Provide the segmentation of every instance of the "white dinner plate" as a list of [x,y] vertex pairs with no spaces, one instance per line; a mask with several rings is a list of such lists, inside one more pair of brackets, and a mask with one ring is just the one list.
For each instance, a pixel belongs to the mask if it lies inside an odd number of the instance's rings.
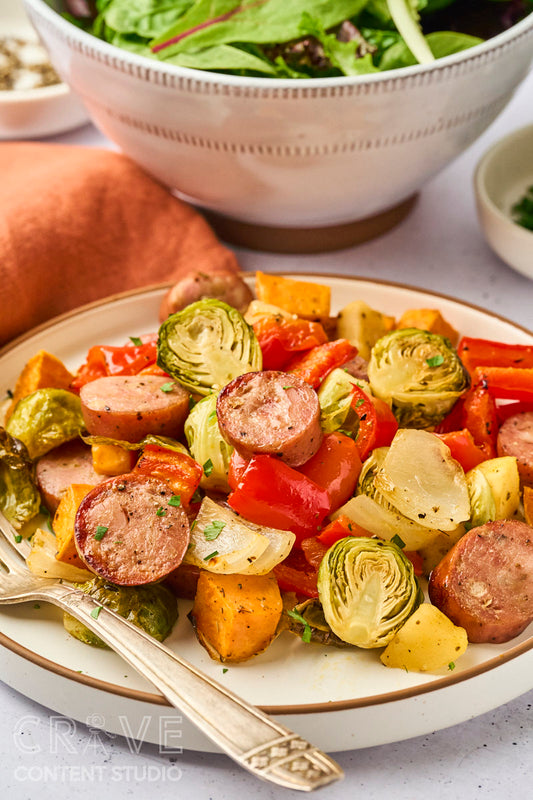
[[[166,644],[211,677],[280,719],[283,723],[323,749],[332,752],[383,744],[425,734],[463,721],[502,705],[533,687],[533,625],[508,644],[472,644],[451,671],[447,668],[427,674],[387,668],[380,663],[377,651],[307,645],[285,632],[266,652],[242,664],[224,667],[211,660],[196,640],[186,615],[190,605],[180,600],[180,619]],[[160,694],[112,652],[89,647],[65,634],[58,611],[47,605],[0,606],[0,678],[15,689],[60,714],[116,733],[167,745],[169,735],[184,748],[211,751],[214,746],[185,719],[180,719]],[[6,347],[0,354],[0,394],[12,387],[23,364],[40,348],[48,349],[74,370],[83,360],[90,344],[118,344],[158,328],[158,306],[166,288],[160,286],[113,297],[57,318]],[[374,308],[398,317],[407,308],[439,308],[447,320],[463,334],[517,343],[533,343],[532,332],[479,308],[449,298],[396,284],[346,277],[293,275],[297,278],[319,280],[331,286],[333,313],[352,300],[361,298]]]

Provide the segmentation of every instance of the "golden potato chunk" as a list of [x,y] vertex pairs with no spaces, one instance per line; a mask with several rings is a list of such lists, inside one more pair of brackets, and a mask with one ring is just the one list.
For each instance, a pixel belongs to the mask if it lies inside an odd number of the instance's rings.
[[465,652],[468,644],[466,631],[461,627],[455,625],[436,607],[425,602],[413,613],[389,643],[380,656],[382,663],[390,667],[423,672],[436,670],[455,662],[457,658]]

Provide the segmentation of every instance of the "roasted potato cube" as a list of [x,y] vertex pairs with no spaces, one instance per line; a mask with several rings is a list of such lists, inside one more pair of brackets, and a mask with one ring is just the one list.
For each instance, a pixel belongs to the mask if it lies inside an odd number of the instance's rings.
[[425,602],[413,613],[392,639],[380,656],[382,663],[390,667],[423,672],[436,670],[451,664],[466,651],[468,643],[467,634],[463,628],[455,625],[438,608]]

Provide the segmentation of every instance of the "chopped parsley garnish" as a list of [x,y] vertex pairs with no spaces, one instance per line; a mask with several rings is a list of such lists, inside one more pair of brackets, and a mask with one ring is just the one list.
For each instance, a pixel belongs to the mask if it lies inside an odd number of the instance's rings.
[[434,356],[427,359],[426,358],[426,363],[427,363],[429,367],[434,367],[441,366],[444,362],[444,358],[442,354],[439,354]]
[[20,543],[22,540],[22,535],[18,534],[13,536],[16,543]]
[[172,495],[170,499],[168,501],[168,505],[175,507],[180,507],[181,503],[181,499],[180,495]]
[[354,405],[355,408],[359,408],[363,403],[364,405],[365,399],[363,398],[359,398]]
[[94,538],[98,541],[102,540],[104,536],[107,532],[109,527],[98,525],[96,529],[96,533],[94,534]]
[[302,615],[297,612],[293,610],[290,610],[286,613],[292,618],[299,622],[303,625],[303,630],[301,638],[304,643],[308,643],[311,641],[312,631],[311,627]]
[[217,550],[214,551],[205,557],[204,557],[203,561],[208,561],[214,558],[219,554]]
[[98,619],[98,617],[102,608],[101,606],[95,608],[90,612],[90,616],[94,618],[94,619]]
[[208,422],[210,422],[217,419],[216,409],[215,411],[215,409],[211,411],[207,418]]
[[140,337],[132,336],[129,337],[132,343],[137,346],[141,346],[142,345],[142,341]]
[[211,459],[208,459],[203,465],[203,470],[206,477],[209,477],[213,471],[213,464]]
[[453,661],[448,664],[448,668],[451,672],[452,671],[455,669],[455,661],[454,663]]
[[197,401],[191,396],[193,395],[189,396],[189,410],[193,410],[192,409],[196,404]]
[[201,502],[202,498],[200,491],[197,489],[194,493],[191,499],[192,504],[193,503],[197,503]]
[[174,383],[170,381],[165,383],[160,387],[162,392],[168,393],[172,392],[174,387]]
[[223,668],[222,670],[223,674],[227,673],[228,672],[228,668]]
[[533,231],[533,185],[529,186],[521,200],[514,204],[511,209],[513,221],[525,228]]
[[157,516],[161,517],[166,516],[167,512],[167,510],[162,507],[159,507],[156,512]]
[[214,520],[204,527],[204,536],[206,540],[211,541],[216,539],[226,524],[225,522],[218,520]]
[[390,541],[401,549],[405,548],[405,543],[401,538],[399,535],[395,534],[391,539]]
[[41,607],[39,603],[35,603],[33,606],[34,609],[40,609]]

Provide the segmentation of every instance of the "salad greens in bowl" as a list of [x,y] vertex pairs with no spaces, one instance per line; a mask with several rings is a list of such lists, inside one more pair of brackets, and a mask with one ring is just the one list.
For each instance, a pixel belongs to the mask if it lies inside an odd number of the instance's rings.
[[327,229],[329,246],[347,246],[352,229],[355,240],[363,238],[369,218],[371,231],[383,231],[400,220],[423,185],[472,143],[500,113],[527,72],[533,57],[533,0],[270,0],[24,0],[29,16],[39,32],[61,77],[81,96],[95,124],[129,156],[183,198],[237,225],[237,234],[260,230],[264,249],[285,250],[287,229]]
[[481,43],[489,35],[504,30],[533,11],[533,0],[384,0],[290,0],[250,0],[243,2],[236,0],[98,0],[90,3],[83,0],[64,0],[67,19],[110,44],[140,55],[183,67],[242,75],[300,79],[365,75],[431,61],[464,50]]

